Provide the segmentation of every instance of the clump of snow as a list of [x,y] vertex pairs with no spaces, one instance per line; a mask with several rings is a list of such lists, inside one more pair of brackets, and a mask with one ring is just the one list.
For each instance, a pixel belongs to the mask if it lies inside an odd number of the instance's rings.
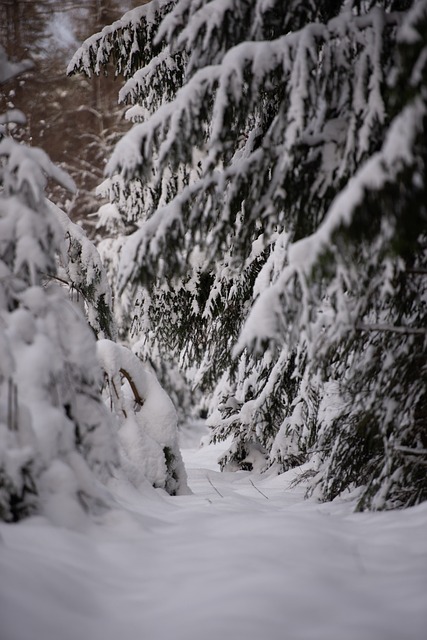
[[326,247],[330,246],[332,234],[340,225],[349,226],[355,211],[362,201],[366,190],[380,190],[387,181],[391,181],[405,165],[409,164],[413,161],[412,154],[413,142],[422,124],[426,109],[425,105],[421,99],[417,99],[406,107],[395,119],[391,125],[381,150],[366,161],[334,200],[324,220],[315,233],[291,245],[289,249],[289,261],[291,265],[302,268],[308,273]]
[[145,483],[147,479],[153,486],[162,488],[173,494],[180,494],[188,492],[185,469],[183,464],[178,442],[177,414],[172,402],[152,372],[148,370],[131,350],[108,340],[100,340],[97,344],[99,361],[107,379],[109,399],[120,425],[118,437],[121,446],[122,464],[136,483]]

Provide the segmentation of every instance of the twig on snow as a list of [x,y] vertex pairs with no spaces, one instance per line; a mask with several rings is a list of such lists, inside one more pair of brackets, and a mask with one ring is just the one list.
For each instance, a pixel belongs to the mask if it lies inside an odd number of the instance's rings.
[[220,492],[214,485],[208,475],[206,475],[208,481],[213,488],[218,494],[220,497],[224,498],[224,497]]
[[249,479],[249,481],[254,488],[264,497],[268,500],[270,498],[265,494],[257,487],[255,485],[251,479]]

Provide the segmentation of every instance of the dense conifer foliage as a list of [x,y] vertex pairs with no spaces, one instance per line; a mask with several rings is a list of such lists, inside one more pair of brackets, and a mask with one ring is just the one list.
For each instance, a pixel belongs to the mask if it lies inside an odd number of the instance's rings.
[[213,439],[233,438],[222,462],[225,468],[285,469],[309,461],[313,491],[326,500],[358,487],[360,508],[389,508],[413,504],[426,498],[427,402],[426,321],[427,272],[426,237],[427,1],[421,0],[306,2],[267,0],[153,0],[87,40],[71,61],[69,72],[98,73],[111,58],[126,81],[119,98],[130,105],[128,115],[135,123],[116,148],[107,166],[109,192],[120,229],[109,251],[121,250],[118,291],[125,292],[124,335],[136,322],[145,336],[145,353],[179,363],[209,405]]

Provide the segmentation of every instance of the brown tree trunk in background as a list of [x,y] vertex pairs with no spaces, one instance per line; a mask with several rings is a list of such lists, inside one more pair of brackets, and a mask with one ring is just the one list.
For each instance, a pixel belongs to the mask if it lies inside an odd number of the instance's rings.
[[[102,182],[104,167],[115,142],[130,125],[123,120],[124,108],[117,105],[119,85],[111,75],[88,79],[80,77],[66,77],[66,67],[75,50],[83,40],[120,17],[126,10],[145,3],[140,0],[0,0],[0,40],[11,59],[17,60],[30,57],[36,62],[33,70],[2,87],[0,106],[3,112],[7,106],[19,108],[27,115],[27,125],[14,130],[14,136],[36,146],[42,146],[52,159],[70,173],[78,186],[78,193],[71,203],[66,200],[69,196],[53,185],[48,194],[76,220],[87,226],[90,222],[90,216],[96,212],[101,203],[95,196],[95,188]],[[55,24],[66,30],[71,44],[67,45],[61,35],[55,39]]]

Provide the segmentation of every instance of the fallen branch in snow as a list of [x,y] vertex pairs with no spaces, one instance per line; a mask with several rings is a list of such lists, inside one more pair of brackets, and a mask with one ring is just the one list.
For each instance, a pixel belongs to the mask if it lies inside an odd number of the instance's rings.
[[268,500],[269,499],[267,495],[265,494],[257,487],[255,485],[251,479],[249,479],[249,481],[254,488],[264,497]]
[[213,488],[218,494],[220,497],[224,498],[224,497],[220,492],[214,485],[208,475],[206,475],[208,481]]

